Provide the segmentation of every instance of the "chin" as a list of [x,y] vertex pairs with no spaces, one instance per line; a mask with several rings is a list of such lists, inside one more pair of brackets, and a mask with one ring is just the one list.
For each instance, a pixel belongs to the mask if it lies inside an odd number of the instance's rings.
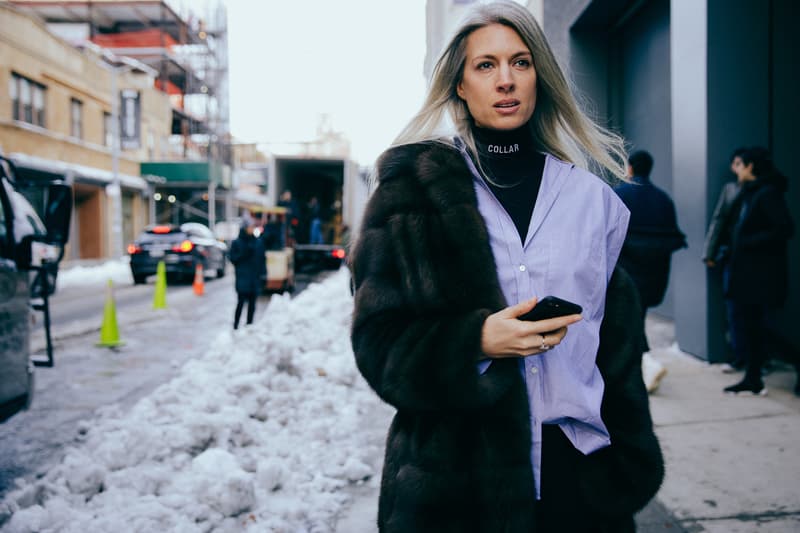
[[498,130],[513,130],[518,128],[524,125],[528,121],[516,120],[500,120],[493,123],[487,126],[488,128]]

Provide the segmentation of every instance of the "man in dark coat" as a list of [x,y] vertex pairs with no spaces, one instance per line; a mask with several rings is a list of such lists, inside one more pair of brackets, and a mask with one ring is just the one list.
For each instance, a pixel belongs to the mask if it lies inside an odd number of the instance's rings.
[[[659,305],[662,301],[668,284],[671,258],[673,252],[686,246],[685,236],[678,228],[674,204],[668,194],[650,182],[650,175],[653,165],[653,157],[647,151],[638,151],[629,156],[628,174],[632,181],[619,186],[615,190],[630,211],[630,221],[625,242],[618,262],[632,278],[640,293],[642,318],[644,318],[648,308]],[[644,336],[645,351],[649,351],[649,346]]]
[[245,301],[248,305],[246,324],[252,324],[254,316],[257,296],[265,285],[267,273],[265,251],[263,241],[254,235],[255,225],[246,222],[240,230],[239,236],[232,243],[229,255],[231,261],[235,268],[235,289],[237,293],[237,304],[235,314],[234,329],[238,329],[241,315]]
[[[729,275],[729,260],[733,227],[735,223],[735,213],[738,213],[738,202],[742,184],[735,169],[742,165],[741,155],[745,152],[746,148],[737,148],[733,153],[730,160],[730,171],[738,177],[736,181],[725,183],[721,191],[705,237],[702,260],[713,273],[717,269],[722,276],[714,276],[725,288]],[[737,360],[734,346],[735,342],[732,325],[733,319],[733,306],[730,298],[725,297],[726,317],[726,335],[730,348],[730,352],[726,357],[730,362],[723,364],[723,372],[732,373],[744,367],[745,361]]]

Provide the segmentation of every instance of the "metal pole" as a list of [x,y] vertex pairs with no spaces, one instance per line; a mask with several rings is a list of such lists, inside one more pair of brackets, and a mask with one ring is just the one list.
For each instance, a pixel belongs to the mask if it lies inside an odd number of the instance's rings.
[[214,179],[210,179],[208,187],[208,200],[207,204],[208,208],[208,223],[209,228],[213,231],[215,226],[216,220],[216,184]]
[[149,192],[149,225],[155,225],[157,220],[156,211],[156,205],[155,194],[156,190],[154,184],[148,184]]
[[111,96],[112,104],[111,108],[112,136],[112,182],[106,191],[111,200],[112,233],[111,237],[111,258],[120,258],[123,254],[122,231],[122,208],[121,185],[119,173],[120,145],[120,129],[119,108],[120,102],[118,86],[118,68],[112,65],[110,70],[111,74]]

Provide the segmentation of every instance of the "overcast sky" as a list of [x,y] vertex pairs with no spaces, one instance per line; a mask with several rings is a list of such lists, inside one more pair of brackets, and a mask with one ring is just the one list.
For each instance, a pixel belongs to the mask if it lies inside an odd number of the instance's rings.
[[421,105],[426,85],[423,75],[425,47],[425,0],[227,0],[228,13],[231,132],[237,140],[245,142],[284,142],[313,140],[320,113],[330,113],[335,129],[344,132],[351,141],[353,158],[362,164],[371,164]]

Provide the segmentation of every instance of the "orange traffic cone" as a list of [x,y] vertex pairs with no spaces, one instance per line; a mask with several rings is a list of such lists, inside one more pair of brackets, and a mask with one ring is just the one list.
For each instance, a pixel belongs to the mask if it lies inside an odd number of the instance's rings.
[[199,296],[204,295],[204,277],[202,264],[197,264],[196,268],[193,286],[194,293]]

